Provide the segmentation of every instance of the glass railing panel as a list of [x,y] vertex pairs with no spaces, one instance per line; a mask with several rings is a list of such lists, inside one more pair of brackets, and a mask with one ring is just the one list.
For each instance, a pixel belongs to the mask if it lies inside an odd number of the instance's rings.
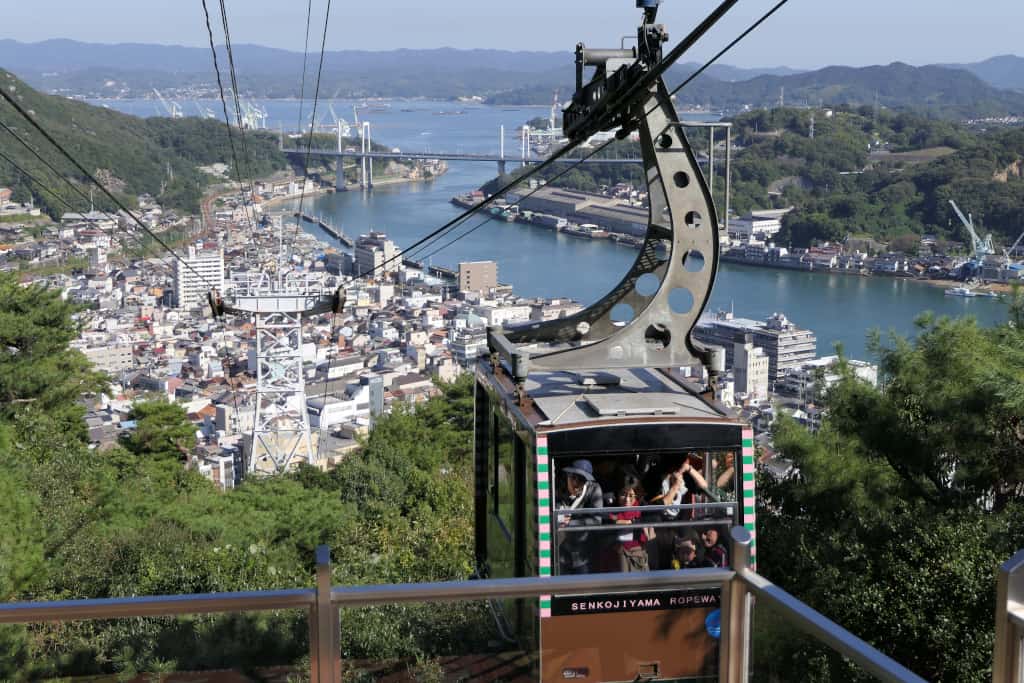
[[540,603],[536,597],[517,600],[408,603],[339,609],[343,681],[411,680],[422,681],[537,681],[538,653],[536,649]]
[[274,610],[270,611],[138,618],[99,619],[21,624],[0,624],[0,680],[165,681],[213,681],[202,674],[217,672],[217,680],[294,682],[309,681],[309,626],[305,610]]
[[754,601],[752,612],[752,641],[750,663],[751,681],[767,683],[778,681],[796,680],[812,682],[841,681],[854,683],[877,680],[827,645],[800,630],[784,617],[781,611],[765,601]]

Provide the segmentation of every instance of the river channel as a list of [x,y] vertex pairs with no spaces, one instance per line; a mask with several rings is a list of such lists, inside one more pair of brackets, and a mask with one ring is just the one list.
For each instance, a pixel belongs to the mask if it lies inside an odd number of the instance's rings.
[[[866,349],[867,332],[874,328],[912,336],[914,319],[924,311],[951,316],[973,315],[984,325],[1006,320],[1006,305],[994,299],[967,299],[945,296],[942,288],[903,279],[809,273],[722,264],[708,308],[733,310],[737,317],[761,319],[775,312],[784,312],[794,323],[817,332],[819,356],[830,353],[835,342],[841,342],[850,358],[871,359]],[[527,296],[572,297],[586,304],[599,298],[621,278],[637,254],[633,249],[599,240],[582,240],[524,224],[485,220],[484,226],[430,258],[434,264],[452,266],[464,260],[496,260],[501,281],[513,284],[516,292]],[[448,173],[430,182],[377,187],[370,192],[352,191],[307,198],[303,209],[324,216],[353,236],[372,230],[384,231],[402,248],[461,213],[448,200],[454,195],[474,189],[496,174],[494,163],[451,162]],[[360,119],[371,121],[374,141],[408,151],[497,152],[500,125],[505,127],[507,156],[515,156],[519,149],[516,128],[533,117],[547,115],[546,107],[491,107],[474,104],[415,100],[368,104],[359,110]],[[297,101],[261,101],[269,114],[268,127],[276,128],[279,122],[293,130],[299,113]],[[102,103],[129,113],[151,115],[152,102],[121,100]],[[333,101],[336,113],[352,121],[352,101]],[[332,238],[310,224],[303,228],[330,243]],[[199,104],[219,111],[219,102],[204,101]],[[481,219],[466,223],[471,228]]]

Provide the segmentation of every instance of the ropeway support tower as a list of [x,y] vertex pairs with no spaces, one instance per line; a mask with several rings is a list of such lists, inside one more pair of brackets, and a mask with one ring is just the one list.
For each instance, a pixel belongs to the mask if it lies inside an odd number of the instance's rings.
[[226,302],[211,294],[211,304],[215,314],[222,311],[251,315],[255,321],[255,352],[257,371],[253,428],[246,452],[246,474],[278,474],[302,462],[316,466],[318,452],[312,444],[306,398],[302,352],[302,315],[341,310],[340,293],[326,293],[321,278],[310,274],[284,274],[274,277],[267,273],[244,273],[234,278]]
[[[253,427],[244,448],[246,474],[276,474],[284,472],[301,462],[318,467],[319,448],[314,449],[311,436],[303,369],[303,314],[341,313],[345,303],[344,286],[340,285],[333,291],[326,288],[324,274],[303,272],[292,267],[291,247],[285,244],[283,222],[277,220],[278,244],[276,258],[269,262],[266,270],[247,270],[233,274],[225,294],[213,288],[208,295],[208,302],[215,319],[229,313],[251,317],[255,324],[256,383]],[[363,126],[363,149],[369,148],[369,123]],[[339,149],[342,141],[342,122],[337,117]],[[339,160],[339,178],[343,180],[344,166]],[[295,220],[301,220],[302,206],[301,199]],[[302,180],[304,190],[308,177],[308,168]],[[279,144],[284,141],[282,128]]]

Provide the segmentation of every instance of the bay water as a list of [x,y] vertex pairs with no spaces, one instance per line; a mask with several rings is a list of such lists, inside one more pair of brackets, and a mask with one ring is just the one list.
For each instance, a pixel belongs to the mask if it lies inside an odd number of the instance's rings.
[[[995,299],[945,297],[943,288],[904,279],[799,272],[722,263],[708,309],[732,310],[737,317],[760,319],[782,311],[797,325],[816,331],[819,355],[829,354],[837,341],[851,358],[873,360],[866,349],[867,334],[871,328],[912,337],[915,318],[926,311],[949,316],[972,315],[985,325],[1000,323],[1008,316],[1005,304]],[[537,227],[475,217],[442,240],[410,256],[419,261],[457,235],[476,230],[429,257],[433,264],[456,268],[459,261],[496,260],[500,281],[512,284],[516,292],[526,296],[571,297],[585,304],[595,301],[615,285],[627,271],[638,252],[603,240],[580,240]],[[500,127],[504,126],[506,155],[513,159],[519,152],[517,128],[533,117],[548,115],[546,107],[494,107],[470,103],[421,100],[378,102],[334,100],[327,103],[351,123],[355,105],[361,119],[370,121],[374,141],[406,151],[497,153]],[[463,211],[449,203],[451,196],[474,190],[496,174],[495,163],[450,161],[448,173],[431,181],[381,186],[369,191],[349,191],[306,198],[302,210],[326,218],[352,237],[373,230],[385,232],[403,249]],[[268,113],[268,128],[296,129],[300,102],[290,100],[259,101]],[[138,115],[154,115],[155,102],[111,99],[100,104]],[[310,224],[302,227],[331,246],[338,246],[330,236]],[[203,101],[198,104],[220,112],[218,101]],[[322,101],[317,108],[318,122],[329,109]],[[187,115],[194,104],[181,103]],[[302,105],[308,119],[311,103]],[[292,211],[297,201],[283,207]]]

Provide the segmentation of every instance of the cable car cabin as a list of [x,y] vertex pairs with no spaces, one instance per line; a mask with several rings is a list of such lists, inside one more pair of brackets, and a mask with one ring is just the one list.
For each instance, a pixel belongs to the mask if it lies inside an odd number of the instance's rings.
[[[521,401],[506,370],[481,357],[476,371],[475,494],[476,558],[482,575],[494,578],[602,572],[641,571],[727,565],[726,530],[737,523],[754,529],[752,432],[721,405],[699,393],[699,387],[672,373],[648,368],[590,373],[539,371],[528,374]],[[508,600],[495,605],[499,621],[527,649],[540,652],[539,674],[542,681],[710,680],[717,676],[719,587],[702,590],[604,595],[553,595],[539,600]]]

